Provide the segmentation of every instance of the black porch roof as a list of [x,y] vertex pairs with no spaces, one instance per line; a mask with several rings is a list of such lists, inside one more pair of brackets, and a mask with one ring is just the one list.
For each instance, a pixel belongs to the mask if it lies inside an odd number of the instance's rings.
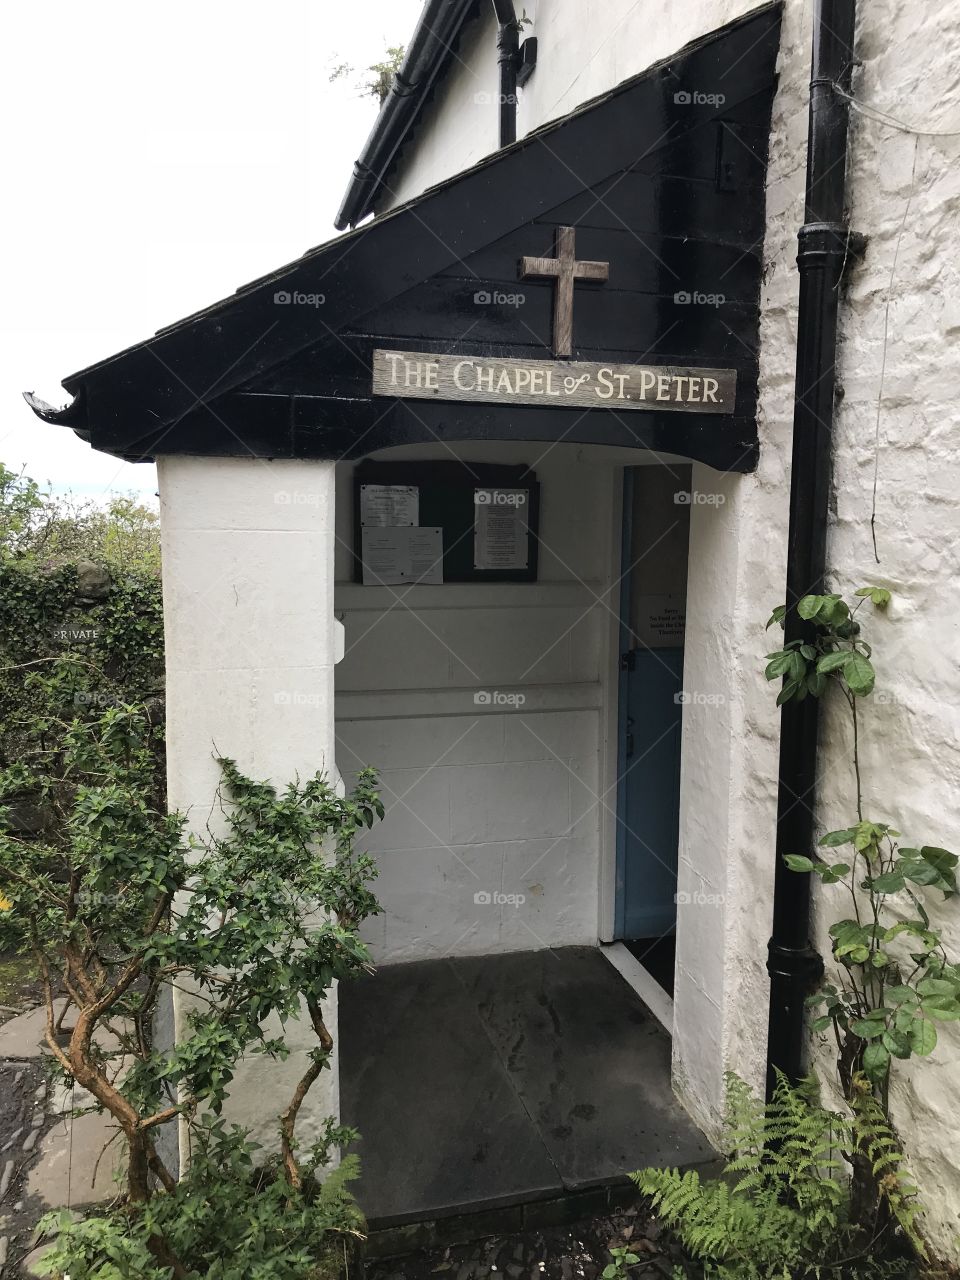
[[[779,36],[780,5],[764,6],[400,207],[239,289],[237,293],[64,380],[73,402],[59,411],[28,396],[39,417],[71,428],[95,447],[132,461],[166,454],[323,458],[356,457],[392,443],[483,438],[591,442],[653,448],[702,459],[720,468],[749,471],[756,463],[757,336],[767,142]],[[737,413],[728,416],[513,406],[506,423],[500,405],[385,400],[371,395],[370,362],[374,347],[540,358],[548,356],[552,285],[517,279],[517,262],[523,254],[549,254],[557,225],[576,226],[578,257],[610,260],[610,280],[601,288],[578,286],[573,358],[737,368]],[[525,305],[476,302],[477,296],[516,293],[523,289]],[[699,293],[714,303],[684,303]]]

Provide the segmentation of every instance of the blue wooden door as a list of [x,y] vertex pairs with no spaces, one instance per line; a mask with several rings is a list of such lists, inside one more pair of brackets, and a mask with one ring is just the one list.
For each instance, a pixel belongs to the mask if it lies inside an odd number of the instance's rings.
[[675,928],[678,845],[683,658],[683,646],[652,647],[640,642],[631,624],[631,600],[639,585],[637,570],[631,563],[632,532],[631,523],[634,506],[633,468],[625,471],[624,514],[624,575],[621,586],[617,824],[617,853],[615,937],[627,940],[660,938]]

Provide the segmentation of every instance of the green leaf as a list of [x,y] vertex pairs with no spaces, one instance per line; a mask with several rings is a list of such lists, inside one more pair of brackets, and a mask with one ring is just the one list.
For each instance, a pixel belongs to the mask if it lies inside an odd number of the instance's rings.
[[788,668],[793,656],[792,652],[784,650],[776,654],[770,661],[765,669],[765,676],[768,681],[776,679],[784,675]]
[[886,989],[884,993],[884,999],[892,1005],[915,1004],[919,1001],[916,993],[911,987],[904,985],[898,985]]
[[830,926],[828,931],[831,937],[840,942],[848,941],[852,938],[862,939],[866,934],[862,926],[856,919],[845,919],[835,922]]
[[839,650],[827,654],[820,658],[817,664],[817,672],[823,674],[827,674],[845,666],[851,655],[851,651],[847,650]]
[[836,883],[843,879],[853,870],[848,864],[840,862],[824,868],[822,864],[819,864],[821,879],[824,884]]
[[785,855],[783,861],[790,870],[801,873],[814,871],[816,865],[810,858],[800,855]]
[[858,653],[851,653],[843,668],[843,676],[851,692],[856,696],[868,696],[873,689],[875,682],[875,671],[869,659]]
[[876,1082],[884,1080],[889,1070],[890,1052],[881,1043],[870,1043],[864,1051],[863,1062],[864,1070],[869,1079]]
[[913,862],[903,859],[900,864],[902,874],[907,880],[920,885],[930,885],[939,883],[942,878],[941,872],[933,865],[924,861]]
[[820,839],[819,845],[823,847],[836,847],[851,842],[854,838],[855,832],[853,828],[829,832]]
[[808,621],[814,619],[824,604],[825,597],[817,595],[809,595],[801,598],[797,606],[797,611],[800,617]]
[[858,589],[854,593],[856,597],[863,598],[869,598],[874,605],[879,608],[884,608],[889,604],[892,597],[891,593],[888,589],[877,587],[866,586]]
[[765,628],[766,630],[775,622],[783,625],[786,613],[786,605],[775,606]]
[[929,1020],[915,1017],[909,1033],[913,1050],[918,1055],[925,1056],[932,1052],[936,1046],[938,1038],[936,1027]]
[[894,1056],[900,1059],[906,1059],[910,1057],[912,1052],[912,1037],[900,1032],[887,1030],[883,1033],[881,1044]]
[[864,884],[867,889],[878,893],[885,894],[898,892],[904,888],[904,873],[900,870],[894,870],[865,880]]
[[923,846],[919,851],[922,859],[934,866],[941,872],[945,872],[957,867],[959,859],[956,855],[942,848]]
[[952,1007],[949,1008],[940,1006],[934,1001],[923,1001],[923,1011],[929,1017],[941,1021],[955,1021],[960,1020],[960,1008]]
[[884,826],[861,820],[854,829],[854,845],[857,850],[864,851],[878,844],[886,830]]
[[807,673],[806,682],[807,690],[813,697],[821,697],[826,687],[826,677],[815,671],[812,671]]
[[884,1023],[876,1020],[866,1019],[856,1019],[850,1022],[850,1029],[862,1039],[869,1040],[877,1038],[884,1034],[886,1029]]
[[941,996],[956,997],[960,992],[956,984],[945,979],[932,977],[927,977],[917,983],[917,991],[922,996]]

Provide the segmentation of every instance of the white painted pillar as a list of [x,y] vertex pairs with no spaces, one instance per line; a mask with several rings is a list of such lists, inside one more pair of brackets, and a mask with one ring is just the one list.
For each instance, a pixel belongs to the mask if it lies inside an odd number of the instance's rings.
[[734,1071],[758,1090],[763,1086],[769,985],[764,963],[771,924],[775,837],[779,715],[775,706],[776,691],[763,680],[764,654],[778,645],[778,631],[764,632],[764,622],[782,595],[785,543],[782,491],[766,473],[776,471],[775,454],[756,475],[721,474],[700,463],[693,466],[693,490],[712,499],[692,506],[683,688],[690,696],[683,710],[677,936],[673,1046],[674,1088],[709,1137],[718,1139],[724,1110],[724,1072]]
[[[188,812],[191,828],[204,829],[220,779],[215,753],[233,758],[242,772],[281,785],[324,769],[334,780],[334,675],[339,627],[334,618],[334,462],[171,457],[159,460],[166,665],[167,751],[170,808]],[[283,1064],[255,1056],[236,1073],[227,1118],[248,1127],[270,1152],[276,1149],[277,1118],[306,1067],[306,1053],[317,1043],[308,1021],[286,1027],[293,1051]],[[310,1091],[298,1122],[298,1136],[305,1147],[318,1138],[320,1120],[339,1111],[337,1058]],[[336,1040],[336,994],[325,1015]]]

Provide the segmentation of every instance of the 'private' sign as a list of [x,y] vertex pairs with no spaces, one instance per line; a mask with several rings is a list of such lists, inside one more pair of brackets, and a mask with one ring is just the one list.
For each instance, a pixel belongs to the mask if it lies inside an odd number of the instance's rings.
[[524,404],[728,414],[735,412],[736,370],[563,361],[541,361],[380,350],[373,352],[373,395],[448,401],[478,401]]

